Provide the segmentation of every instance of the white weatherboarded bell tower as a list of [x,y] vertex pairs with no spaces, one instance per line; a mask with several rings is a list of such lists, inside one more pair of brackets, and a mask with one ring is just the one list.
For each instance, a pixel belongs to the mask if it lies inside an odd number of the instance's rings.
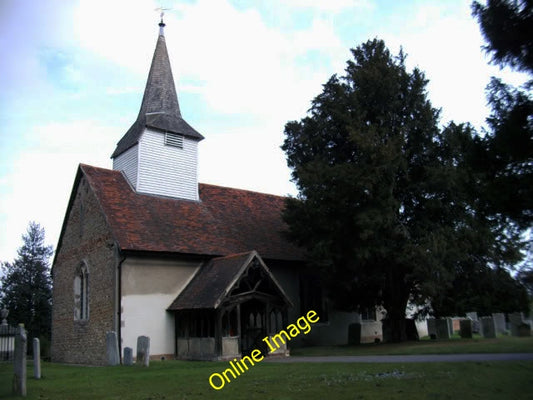
[[198,142],[204,138],[182,118],[165,41],[164,32],[164,23],[161,18],[159,34],[148,77],[140,110],[137,119],[119,142],[111,157],[113,161],[113,169],[123,171],[136,192],[198,201]]

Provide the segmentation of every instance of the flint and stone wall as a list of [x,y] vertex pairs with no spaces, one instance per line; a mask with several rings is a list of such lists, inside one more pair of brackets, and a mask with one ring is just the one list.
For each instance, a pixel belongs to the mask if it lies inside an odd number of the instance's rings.
[[[54,362],[99,365],[106,365],[106,343],[105,332],[116,330],[117,321],[114,317],[115,311],[116,259],[114,241],[96,198],[86,179],[82,176],[69,213],[66,217],[66,225],[52,271],[53,283],[53,306],[51,356]],[[82,263],[88,266],[88,295],[89,315],[87,319],[74,318],[76,307],[74,281]]]

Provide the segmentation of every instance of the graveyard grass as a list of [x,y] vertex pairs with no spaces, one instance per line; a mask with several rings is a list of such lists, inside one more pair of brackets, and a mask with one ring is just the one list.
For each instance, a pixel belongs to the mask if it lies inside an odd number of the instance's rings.
[[[473,398],[494,399],[511,398],[515,400],[530,399],[533,391],[533,361],[497,362],[364,364],[360,363],[289,363],[262,362],[226,385],[223,389],[216,391],[209,386],[208,379],[212,373],[221,371],[228,367],[228,362],[202,362],[160,361],[151,363],[149,368],[120,366],[114,367],[89,367],[42,363],[42,380],[32,379],[32,362],[28,363],[28,399],[54,400],[71,399],[137,399],[141,400],[204,399],[230,398],[235,399],[334,399],[452,399]],[[484,339],[467,343],[463,340],[455,339],[447,342],[424,341],[394,345],[340,346],[337,355],[354,353],[356,347],[361,355],[371,354],[370,349],[381,349],[388,354],[417,354],[438,352],[435,346],[442,348],[440,353],[448,353],[452,342],[457,353],[466,352],[477,345],[477,352],[493,352],[493,340]],[[533,352],[533,338],[506,338],[495,339],[506,352]],[[11,399],[12,364],[0,363],[0,398]],[[428,343],[435,347],[427,349]],[[415,353],[412,347],[419,348]],[[310,352],[311,348],[302,351]]]
[[479,335],[474,335],[473,339],[461,339],[457,333],[449,340],[432,340],[426,337],[419,341],[415,342],[389,343],[354,345],[336,346],[318,346],[299,348],[291,350],[291,355],[296,356],[352,356],[383,355],[410,355],[433,354],[458,354],[487,353],[533,353],[533,337],[517,337],[502,335],[494,339],[486,339]]
[[[166,361],[162,362],[152,362],[149,368],[135,367],[80,367],[44,363],[42,380],[28,379],[28,399],[54,400],[71,399],[137,399],[142,400],[185,399],[263,399],[267,398],[286,399],[415,399],[455,399],[472,398],[495,399],[510,398],[514,400],[530,399],[533,388],[533,362],[436,363],[418,364],[366,364],[330,363],[326,364],[304,363],[291,364],[262,362],[218,391],[213,390],[208,383],[209,374],[227,368],[227,362],[192,362]],[[11,369],[2,364],[0,368],[0,398],[10,399]]]

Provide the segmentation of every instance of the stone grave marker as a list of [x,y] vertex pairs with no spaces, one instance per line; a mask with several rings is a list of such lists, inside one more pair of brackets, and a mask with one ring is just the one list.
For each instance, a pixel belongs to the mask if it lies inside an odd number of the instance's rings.
[[531,336],[531,326],[523,320],[523,313],[513,313],[509,315],[510,329],[512,336]]
[[453,319],[451,318],[446,318],[448,325],[449,332],[449,336],[452,337],[454,333],[453,324]]
[[489,316],[485,316],[487,317],[481,317],[480,322],[481,322],[481,326],[482,334],[484,338],[496,338],[496,326],[493,318]]
[[436,319],[434,318],[427,318],[427,324],[428,336],[433,339],[436,339],[437,337],[436,323]]
[[505,314],[503,313],[493,313],[492,315],[495,326],[496,331],[496,335],[501,334],[503,334],[507,332],[506,325]]
[[474,321],[474,320],[477,321],[478,319],[478,317],[477,312],[467,312],[466,315],[466,317]]
[[107,353],[108,365],[113,366],[119,365],[120,361],[118,345],[118,341],[117,337],[116,332],[112,331],[108,331],[106,334],[106,347]]
[[460,321],[460,334],[461,338],[472,338],[473,328],[472,330],[473,325],[473,321],[470,319],[464,319]]
[[41,373],[40,352],[40,342],[38,338],[34,338],[33,341],[33,358],[34,374],[34,378],[36,379],[40,379],[41,377]]
[[27,394],[27,384],[26,386],[27,376],[26,362],[27,346],[27,336],[23,325],[21,324],[18,328],[18,332],[15,337],[14,369],[13,388],[13,394],[17,396],[21,396],[25,397]]
[[440,339],[450,339],[448,321],[447,319],[436,319],[436,330],[437,338]]
[[126,366],[130,366],[133,365],[133,349],[130,347],[125,347],[124,350],[123,364]]
[[139,336],[137,340],[137,364],[148,367],[150,359],[150,338],[146,336]]

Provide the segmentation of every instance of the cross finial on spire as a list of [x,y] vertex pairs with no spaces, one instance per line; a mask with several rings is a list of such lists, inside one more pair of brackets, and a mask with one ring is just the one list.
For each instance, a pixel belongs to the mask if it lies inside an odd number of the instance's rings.
[[159,25],[160,29],[159,34],[160,36],[164,36],[164,30],[165,24],[163,20],[164,15],[164,11],[168,10],[168,8],[158,7],[160,8],[156,8],[155,11],[160,11],[160,17],[161,19]]

